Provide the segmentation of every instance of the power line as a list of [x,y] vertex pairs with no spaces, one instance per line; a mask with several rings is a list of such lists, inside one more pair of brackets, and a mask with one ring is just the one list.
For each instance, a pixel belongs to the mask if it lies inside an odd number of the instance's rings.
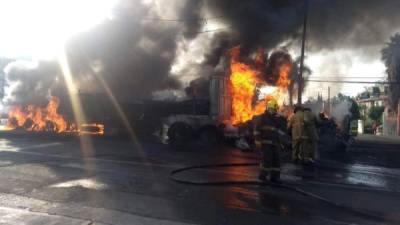
[[142,18],[142,20],[154,21],[169,22],[188,22],[203,21],[205,22],[209,20],[214,20],[224,18],[221,16],[217,17],[203,18],[184,18],[186,19],[178,18],[174,19],[168,18]]
[[381,76],[370,76],[372,77],[364,76],[312,76],[310,77],[318,79],[332,78],[336,78],[338,79],[345,78],[354,79],[352,78],[367,79],[384,79],[387,77]]
[[400,84],[400,82],[394,81],[390,82],[382,81],[378,81],[372,82],[374,81],[348,81],[330,80],[318,80],[308,79],[304,81],[311,82],[328,83],[345,83],[362,84]]
[[194,32],[186,32],[180,33],[184,35],[195,34],[199,34],[206,33],[215,32],[223,30],[227,30],[231,28],[232,27],[228,26],[226,27],[218,28],[214,29],[206,30]]
[[312,76],[330,77],[383,77],[387,75],[385,74],[361,74],[357,75],[353,74],[345,74],[337,73],[339,74],[331,73],[324,74],[318,73],[313,73]]

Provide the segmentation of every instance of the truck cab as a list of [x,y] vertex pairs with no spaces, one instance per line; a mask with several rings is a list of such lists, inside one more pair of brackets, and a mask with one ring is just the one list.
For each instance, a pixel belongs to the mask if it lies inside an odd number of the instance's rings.
[[166,117],[162,118],[163,127],[167,130],[167,142],[174,148],[179,148],[183,146],[188,142],[195,138],[203,145],[217,145],[225,133],[224,131],[227,125],[225,123],[231,115],[231,100],[228,87],[229,83],[229,79],[225,76],[211,76],[208,81],[209,83],[209,95],[207,99],[201,101],[194,99],[192,100],[192,111],[173,114]]

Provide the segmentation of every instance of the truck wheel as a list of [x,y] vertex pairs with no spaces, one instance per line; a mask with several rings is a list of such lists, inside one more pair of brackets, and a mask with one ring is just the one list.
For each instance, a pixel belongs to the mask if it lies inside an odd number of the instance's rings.
[[213,147],[217,146],[220,142],[221,138],[220,132],[214,127],[208,127],[201,129],[199,135],[199,140],[200,144],[206,147]]
[[168,142],[171,147],[175,149],[183,149],[188,142],[189,142],[192,137],[193,131],[189,124],[179,122],[174,124],[168,129]]

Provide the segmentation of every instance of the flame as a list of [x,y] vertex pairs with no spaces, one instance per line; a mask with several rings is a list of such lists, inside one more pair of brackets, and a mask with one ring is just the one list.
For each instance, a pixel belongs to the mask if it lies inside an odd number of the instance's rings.
[[[238,57],[240,52],[240,46],[230,49],[231,58],[230,65],[231,74],[230,75],[230,90],[232,98],[232,112],[231,117],[228,122],[234,125],[246,122],[252,119],[254,116],[262,114],[265,110],[269,100],[274,99],[278,102],[279,105],[282,105],[287,94],[287,90],[290,83],[289,75],[291,70],[291,64],[283,64],[279,66],[279,77],[276,83],[276,86],[265,85],[259,89],[260,93],[264,95],[263,99],[259,100],[256,95],[257,89],[258,86],[264,84],[265,82],[261,77],[261,72],[253,68],[249,65],[238,61]],[[256,65],[259,65],[262,61],[259,53],[257,54],[256,61]]]
[[[27,119],[27,115],[22,110],[21,106],[15,106],[14,108],[13,106],[9,113],[8,127],[13,128],[17,127],[22,127],[25,123]],[[11,124],[10,119],[14,121],[15,121],[16,124]]]
[[[45,120],[53,122],[58,132],[62,132],[67,130],[67,122],[64,118],[64,117],[57,113],[57,110],[59,106],[59,100],[57,97],[53,97],[53,95],[50,99],[48,104],[46,108],[47,114],[45,118]],[[43,122],[43,121],[44,120],[40,121]]]
[[57,97],[51,96],[47,105],[45,108],[40,107],[32,105],[29,105],[25,108],[20,106],[16,106],[12,107],[8,114],[8,123],[7,125],[9,129],[13,128],[22,127],[29,131],[52,131],[60,133],[63,132],[68,131],[68,124],[64,117],[57,112],[60,102]]
[[8,123],[6,127],[0,130],[11,130],[19,127],[27,130],[28,131],[51,131],[59,133],[66,132],[72,132],[82,134],[104,135],[104,125],[99,123],[92,123],[82,124],[78,129],[76,124],[67,121],[63,116],[58,113],[58,109],[60,104],[60,99],[54,96],[51,96],[48,103],[46,107],[40,107],[32,105],[29,105],[25,107],[20,106],[16,106],[12,107],[8,114]]
[[52,131],[60,133],[73,130],[74,125],[68,123],[62,115],[58,114],[58,110],[60,102],[57,97],[51,96],[47,105],[45,108],[40,107],[32,105],[28,105],[27,107],[17,106],[12,107],[8,114],[8,120],[7,129],[14,129],[18,127],[22,127],[29,131]]
[[93,123],[91,124],[82,124],[79,133],[82,134],[102,135],[104,135],[104,126],[103,124]]

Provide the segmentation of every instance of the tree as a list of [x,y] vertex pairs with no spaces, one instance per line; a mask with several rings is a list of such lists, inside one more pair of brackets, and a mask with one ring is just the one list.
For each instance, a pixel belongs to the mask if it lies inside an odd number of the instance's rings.
[[364,120],[366,119],[367,115],[366,116],[367,112],[367,108],[366,105],[358,105],[358,110],[360,114],[360,118]]
[[[299,87],[298,82],[299,84],[298,80],[300,73],[300,57],[297,57],[293,64],[291,76],[291,80],[294,82],[291,82],[288,88],[289,98],[289,104],[292,105],[293,105],[293,99],[294,93],[297,89],[296,90],[295,86],[297,83],[297,88]],[[312,71],[308,66],[303,64],[303,71],[302,84],[302,91],[304,90],[305,84],[304,80],[309,77],[312,73]]]
[[384,111],[384,107],[382,106],[372,106],[369,111],[368,115],[370,119],[376,122],[381,122],[382,115]]
[[[400,82],[400,34],[397,33],[391,37],[389,42],[385,44],[387,45],[381,50],[382,57],[381,58],[385,64],[389,82]],[[397,109],[397,106],[400,95],[400,83],[391,83],[389,86],[389,102],[392,109]]]

